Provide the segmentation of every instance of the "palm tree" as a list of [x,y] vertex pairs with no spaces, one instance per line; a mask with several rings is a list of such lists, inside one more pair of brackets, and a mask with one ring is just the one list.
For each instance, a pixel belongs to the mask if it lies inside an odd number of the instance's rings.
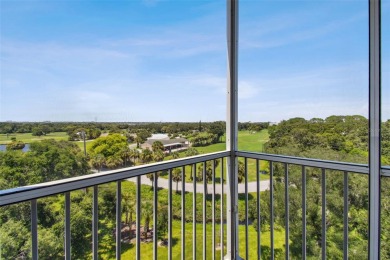
[[[206,164],[205,174],[206,180],[203,180],[203,163],[199,164],[198,169],[198,178],[201,180],[205,181],[206,183],[213,180],[213,169],[214,169],[218,166],[219,162],[219,160],[216,160],[214,164],[214,161],[207,161]],[[207,184],[206,187],[206,194],[208,194]],[[215,175],[215,170],[214,173]]]
[[155,188],[154,187],[154,178],[156,177],[157,180],[155,181],[157,181],[159,177],[161,172],[159,170],[158,172],[147,174],[146,175],[146,176],[152,183],[151,189]]
[[127,161],[130,161],[131,150],[128,146],[124,148],[123,148],[120,153],[121,153],[121,156],[124,162],[124,166],[126,167],[127,165]]
[[176,193],[178,193],[178,182],[181,181],[182,181],[181,170],[180,168],[174,168],[172,172],[172,179],[175,183],[176,181]]
[[159,205],[158,210],[158,212],[161,214],[158,214],[157,221],[158,222],[153,225],[157,224],[157,234],[160,239],[165,240],[165,237],[168,231],[168,214],[166,214],[168,210],[166,205]]
[[153,214],[153,209],[152,204],[148,201],[143,204],[142,212],[142,216],[143,216],[145,222],[144,223],[144,232],[147,232],[149,229],[150,222],[152,218]]
[[123,202],[122,206],[122,210],[125,214],[126,215],[125,219],[125,223],[131,225],[133,221],[133,214],[135,214],[135,201],[130,192],[125,192],[127,193],[123,193],[122,198]]
[[140,155],[140,151],[139,153],[138,149],[132,149],[130,152],[130,157],[133,158],[133,164],[136,164],[136,160],[139,159]]
[[143,152],[140,154],[140,158],[143,163],[150,163],[148,162],[152,161],[153,157],[152,151],[149,149],[147,148],[141,151]]
[[172,152],[171,155],[173,159],[177,159],[181,157],[180,156],[179,152],[175,151],[176,152]]
[[153,159],[155,162],[159,162],[164,160],[165,155],[162,150],[156,150],[155,152],[154,150],[152,157],[153,155]]
[[239,161],[238,164],[238,183],[241,183],[245,178],[245,166],[243,162],[241,161]]
[[155,152],[159,150],[162,151],[164,151],[164,146],[162,142],[160,141],[154,141],[152,145],[152,151]]
[[196,148],[190,147],[191,148],[187,149],[186,154],[187,158],[189,156],[194,156],[199,154],[198,150]]
[[[187,150],[185,155],[188,157],[189,156],[194,156],[199,154],[198,150],[192,147]],[[191,170],[191,174],[190,179],[193,180],[193,173]]]
[[91,161],[93,167],[99,171],[97,172],[100,172],[102,168],[105,163],[105,158],[103,154],[98,154],[94,156]]
[[141,137],[137,136],[135,139],[137,146],[137,148],[140,148],[140,144],[143,143],[143,139]]
[[123,165],[123,161],[119,156],[113,155],[115,156],[110,156],[106,161],[106,166],[111,169],[113,169],[117,168],[122,165]]

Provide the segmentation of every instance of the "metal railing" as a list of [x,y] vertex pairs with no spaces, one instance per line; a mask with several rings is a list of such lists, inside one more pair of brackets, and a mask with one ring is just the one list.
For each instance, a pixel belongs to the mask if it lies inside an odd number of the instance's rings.
[[[99,221],[98,200],[99,185],[109,183],[116,182],[116,259],[121,259],[121,244],[122,212],[121,207],[122,181],[131,178],[136,178],[136,259],[142,259],[141,250],[141,202],[142,198],[141,191],[141,176],[148,174],[156,174],[160,171],[168,171],[168,177],[168,199],[168,259],[172,259],[172,169],[181,167],[181,178],[185,181],[185,166],[191,166],[193,177],[193,214],[192,218],[193,230],[192,238],[193,240],[192,257],[197,260],[197,243],[196,239],[197,233],[196,225],[200,223],[197,217],[197,187],[200,182],[197,177],[197,165],[203,164],[202,180],[206,180],[206,162],[212,161],[212,192],[211,196],[212,212],[212,258],[215,259],[216,253],[216,193],[224,194],[224,185],[218,185],[221,190],[217,191],[215,178],[216,172],[216,160],[222,160],[220,184],[222,184],[224,175],[223,158],[228,156],[230,152],[219,152],[210,154],[139,166],[93,174],[33,185],[0,191],[0,207],[29,201],[31,209],[31,254],[33,259],[38,259],[38,214],[37,199],[59,194],[65,194],[65,214],[64,223],[65,230],[64,253],[65,259],[70,259],[71,253],[71,244],[70,209],[71,205],[70,192],[77,190],[92,187],[92,249],[92,259],[99,259],[98,250],[98,225]],[[157,229],[157,221],[158,209],[157,204],[159,187],[156,176],[153,181],[153,258],[158,260]],[[186,218],[185,205],[186,183],[182,180],[181,185],[181,259],[186,258]],[[207,182],[203,181],[202,219],[203,229],[203,258],[207,259],[206,248],[208,243],[206,232],[206,196]],[[221,195],[220,204],[220,226],[224,225],[223,211],[224,199]],[[221,228],[220,239],[221,252],[224,252],[224,235],[223,228]]]
[[[247,174],[248,172],[247,160],[252,159],[256,161],[256,177],[257,187],[259,187],[259,162],[262,161],[269,163],[269,172],[270,190],[269,188],[270,217],[269,221],[270,225],[270,258],[274,260],[275,256],[274,235],[275,231],[274,226],[275,222],[274,217],[274,206],[275,202],[274,195],[275,190],[274,185],[275,178],[274,173],[274,164],[277,163],[283,165],[281,181],[284,185],[284,207],[285,221],[284,225],[285,233],[284,249],[285,253],[284,259],[290,259],[290,236],[289,229],[290,223],[289,206],[289,190],[292,185],[289,180],[289,166],[301,166],[301,194],[302,198],[301,202],[302,218],[302,234],[301,259],[307,259],[307,187],[307,168],[317,169],[321,171],[321,190],[316,192],[321,193],[321,259],[327,259],[327,192],[326,183],[327,177],[336,172],[341,172],[343,175],[343,238],[343,259],[348,259],[349,255],[349,221],[348,217],[349,209],[349,175],[354,174],[361,174],[367,176],[367,191],[369,191],[368,179],[369,169],[369,165],[342,162],[303,158],[269,154],[237,151],[235,156],[243,158],[245,167],[245,188],[248,184]],[[241,255],[245,259],[249,259],[248,237],[248,194],[246,190],[245,195],[245,254]],[[260,204],[260,192],[256,192],[257,204],[257,225],[259,231],[260,229],[260,210],[263,210]],[[261,243],[260,232],[257,232],[257,258],[261,259]],[[390,177],[390,167],[381,167],[381,177]]]
[[[136,259],[142,259],[140,233],[141,223],[141,176],[162,171],[168,171],[168,201],[168,259],[172,259],[172,222],[173,218],[172,207],[172,170],[177,167],[181,168],[181,179],[185,180],[185,168],[190,165],[193,176],[192,185],[192,259],[216,259],[217,223],[221,226],[219,239],[220,243],[219,247],[221,259],[226,251],[225,239],[229,241],[230,233],[224,231],[226,216],[224,210],[224,194],[228,195],[230,187],[224,187],[225,173],[224,158],[229,158],[230,152],[225,152],[216,153],[151,164],[94,174],[1,191],[0,192],[0,206],[4,206],[29,201],[31,208],[31,254],[33,259],[38,259],[38,213],[37,200],[52,195],[65,194],[64,206],[65,210],[64,226],[65,230],[64,247],[65,259],[70,259],[71,254],[71,236],[70,215],[71,199],[70,195],[72,191],[92,187],[92,253],[93,259],[98,259],[98,234],[99,212],[98,205],[99,185],[112,182],[116,183],[116,258],[121,259],[122,195],[122,180],[136,177]],[[302,198],[301,202],[302,218],[302,259],[306,259],[307,254],[307,168],[319,169],[321,173],[321,190],[317,192],[321,194],[321,258],[326,260],[327,248],[327,224],[326,220],[327,200],[326,180],[332,171],[343,172],[343,257],[347,260],[349,249],[348,211],[349,212],[348,190],[350,174],[360,174],[368,177],[369,166],[365,165],[267,154],[238,151],[233,155],[244,163],[244,184],[239,184],[244,186],[244,221],[239,224],[245,227],[244,237],[237,238],[245,241],[245,252],[241,252],[241,257],[248,260],[250,254],[249,241],[250,237],[248,231],[250,223],[248,216],[249,193],[256,196],[257,224],[257,259],[262,256],[261,247],[263,242],[261,238],[261,211],[265,210],[261,202],[260,177],[259,162],[265,162],[269,163],[269,186],[268,190],[270,219],[269,218],[270,241],[270,258],[275,259],[275,179],[274,164],[279,164],[283,166],[282,174],[279,173],[278,177],[284,185],[284,202],[285,219],[284,226],[285,234],[284,243],[285,259],[289,259],[291,255],[290,246],[290,196],[289,191],[291,187],[289,166],[293,165],[301,167],[301,190]],[[181,230],[180,234],[181,260],[189,256],[186,250],[186,204],[185,196],[187,183],[181,181]],[[158,180],[154,177],[153,200],[153,258],[158,260],[157,230],[158,198]],[[206,209],[207,205],[206,197],[208,186],[211,186],[211,244],[207,235],[207,227],[209,220]],[[251,181],[255,188],[249,189],[248,184],[248,160],[255,160],[256,181]],[[198,224],[202,224],[202,256],[197,255],[197,228]],[[202,206],[202,221],[196,217],[199,210],[197,207],[197,193],[203,193]],[[207,184],[206,170],[208,161],[212,162],[211,184]],[[216,219],[216,193],[220,193],[220,220]],[[220,160],[220,180],[216,182],[216,160]],[[390,177],[390,168],[382,167],[381,172],[382,177]],[[202,165],[202,177],[198,179],[196,174],[198,165]],[[200,184],[204,190],[197,190]],[[211,251],[211,255],[206,254]]]

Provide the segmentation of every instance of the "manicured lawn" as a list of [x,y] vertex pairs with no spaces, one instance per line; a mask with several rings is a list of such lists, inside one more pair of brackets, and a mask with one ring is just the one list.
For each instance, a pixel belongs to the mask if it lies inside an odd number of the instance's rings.
[[[172,259],[181,259],[181,222],[174,220],[172,224],[172,237],[174,242],[172,249]],[[185,259],[193,259],[193,223],[186,223],[185,228],[186,229],[185,236]],[[257,259],[257,239],[256,241],[257,234],[256,230],[250,224],[248,231],[249,240],[248,238],[249,259]],[[201,259],[203,250],[203,224],[196,224],[196,249],[197,259]],[[212,259],[212,224],[206,224],[206,247],[207,259]],[[140,250],[141,248],[141,259],[153,259],[153,242],[149,243],[141,243]],[[135,259],[135,245],[122,244],[122,259]],[[279,251],[284,252],[284,231],[275,230],[275,251]],[[261,247],[263,252],[269,251],[270,245],[270,232],[261,232]],[[240,225],[239,229],[240,245],[239,245],[241,257],[245,257],[245,226]],[[159,246],[157,250],[158,255],[158,259],[167,259],[168,253],[168,248]],[[220,242],[220,225],[216,225],[216,244]],[[225,232],[224,233],[224,256],[226,253],[226,226],[224,225]],[[216,259],[221,259],[221,251],[216,249]],[[266,257],[266,255],[262,255],[262,257]]]
[[[78,145],[81,150],[84,151],[84,142],[82,141],[75,141],[74,143]],[[87,140],[86,143],[86,147],[87,153],[90,147],[91,147],[94,140]]]
[[52,132],[54,133],[46,134],[48,135],[37,137],[39,136],[33,136],[32,133],[20,133],[10,134],[9,133],[8,138],[6,134],[0,134],[0,144],[7,144],[7,143],[11,142],[11,138],[14,137],[19,141],[23,141],[25,143],[30,143],[36,141],[40,141],[46,139],[64,140],[68,140],[68,135],[64,132]]
[[[185,259],[193,259],[193,242],[192,203],[192,193],[186,193],[186,214],[188,223],[185,226],[185,245],[186,255]],[[181,253],[181,221],[175,218],[172,222],[172,236],[173,240],[172,255],[172,259],[180,259]],[[248,230],[248,237],[249,259],[257,259],[257,233],[253,226],[249,223]],[[196,223],[196,234],[197,246],[196,251],[197,255],[197,259],[202,258],[203,242],[203,223]],[[284,230],[281,228],[277,228],[274,234],[275,251],[281,254],[284,252]],[[261,232],[261,249],[263,258],[269,258],[270,244],[270,231]],[[122,243],[122,259],[135,259],[135,244],[126,244]],[[141,259],[153,259],[153,242],[148,243],[141,243]],[[209,222],[206,226],[207,247],[206,245],[207,259],[212,259],[212,226]],[[180,217],[181,211],[180,203],[181,195],[173,192],[172,196],[173,214]],[[141,185],[141,195],[143,203],[147,201],[152,201],[153,195],[152,189],[149,186]],[[240,255],[245,258],[245,225],[239,225],[240,251]],[[122,184],[122,192],[129,192],[135,196],[135,190],[136,184],[124,181]],[[167,202],[168,192],[165,188],[158,191],[158,201],[165,204]],[[168,247],[159,246],[157,250],[158,254],[158,259],[167,259]],[[197,194],[197,212],[202,215],[202,202],[203,194]],[[216,240],[216,245],[221,242],[220,231],[221,225],[215,224]],[[207,202],[207,216],[211,216],[211,205],[209,199]],[[240,196],[239,201],[239,209],[242,211],[245,201]],[[224,245],[225,250],[224,254],[226,254],[226,225],[224,225]],[[219,205],[220,201],[217,199],[216,204],[217,219],[220,211]],[[216,250],[216,259],[220,259],[221,250]],[[198,214],[198,221],[202,219]],[[253,199],[256,194],[252,194]],[[113,188],[116,185],[111,184]],[[224,209],[226,211],[226,203]],[[151,221],[151,228],[153,224]],[[226,196],[224,201],[226,202]]]
[[[32,133],[22,133],[10,134],[9,133],[8,138],[6,134],[0,134],[0,144],[6,144],[10,142],[12,137],[16,137],[16,140],[22,141],[25,143],[29,143],[37,141],[41,141],[47,139],[64,140],[68,140],[68,136],[66,132],[54,132],[43,136],[33,136]],[[83,141],[75,141],[74,143],[78,145],[83,152],[84,146]],[[93,140],[88,140],[87,139],[86,144],[87,151],[92,144]]]
[[263,152],[263,147],[265,143],[269,140],[269,137],[268,130],[266,129],[259,132],[243,131],[239,131],[238,138],[238,149],[243,151],[262,152]]
[[[263,146],[269,139],[268,129],[266,129],[259,132],[254,133],[249,131],[239,131],[238,136],[238,145],[239,149],[244,151],[263,152]],[[223,151],[226,149],[226,145],[224,142],[202,147],[195,147],[199,152],[201,154],[213,153],[214,152]],[[248,181],[256,181],[256,160],[248,159]],[[191,181],[190,177],[192,168],[191,166],[186,166],[186,181],[189,182]],[[268,168],[268,164],[264,162],[260,162],[259,166],[261,170],[269,172]],[[221,174],[221,165],[219,164],[216,168],[216,178],[220,178]],[[261,174],[260,177],[261,180],[269,179],[269,174]],[[184,150],[180,155],[182,157],[186,156]],[[172,158],[169,156],[164,159],[169,160]],[[240,161],[244,162],[244,158],[239,158]],[[167,176],[162,176],[163,178],[167,178]],[[226,160],[223,161],[226,162]]]

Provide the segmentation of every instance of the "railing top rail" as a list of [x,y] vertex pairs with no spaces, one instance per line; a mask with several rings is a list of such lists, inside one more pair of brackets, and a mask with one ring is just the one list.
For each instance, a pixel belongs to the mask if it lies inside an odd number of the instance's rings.
[[389,177],[390,177],[390,166],[382,166],[381,170],[382,174],[382,176]]
[[219,152],[167,161],[149,164],[114,170],[91,174],[49,182],[10,189],[0,191],[0,206],[3,206],[48,196],[88,187],[126,179],[154,172],[161,171],[205,161],[222,158],[230,155],[230,151]]
[[[66,192],[81,189],[88,187],[131,178],[149,173],[166,170],[174,168],[201,162],[226,157],[230,155],[230,151],[219,152],[167,161],[137,166],[87,175],[49,182],[4,190],[0,191],[0,206],[3,206]],[[245,157],[255,159],[277,162],[334,170],[351,172],[355,173],[368,174],[368,165],[364,164],[358,164],[343,162],[322,160],[270,154],[259,153],[243,151],[236,151],[235,155],[239,157]],[[390,177],[390,166],[381,167],[382,176],[386,177]]]
[[[302,158],[289,156],[270,154],[249,152],[245,151],[237,151],[236,156],[256,159],[277,162],[292,164],[297,165],[302,165],[312,167],[351,172],[356,173],[367,174],[369,173],[369,169],[367,164],[359,164],[343,162],[336,161],[318,160],[320,159]],[[381,168],[382,176],[390,177],[390,167],[386,166]]]

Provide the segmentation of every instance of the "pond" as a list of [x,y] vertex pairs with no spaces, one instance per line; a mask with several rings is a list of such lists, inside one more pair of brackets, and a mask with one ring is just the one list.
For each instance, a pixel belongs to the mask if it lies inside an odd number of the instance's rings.
[[[25,152],[29,151],[30,147],[30,144],[26,143],[28,144],[25,144],[25,147],[21,150]],[[4,144],[0,144],[0,151],[6,151],[6,145]]]

